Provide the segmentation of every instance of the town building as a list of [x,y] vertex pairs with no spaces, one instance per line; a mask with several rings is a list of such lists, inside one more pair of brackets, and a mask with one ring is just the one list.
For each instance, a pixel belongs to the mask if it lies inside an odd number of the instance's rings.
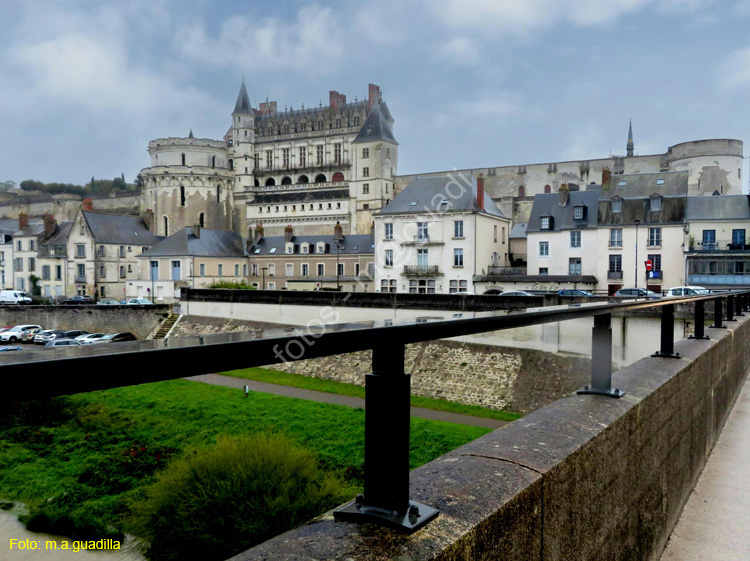
[[39,276],[37,265],[39,241],[44,238],[45,230],[44,224],[38,222],[30,223],[27,215],[21,214],[18,219],[18,229],[13,235],[13,261],[14,289],[31,292],[34,284],[34,278]]
[[68,269],[68,251],[67,244],[74,221],[64,221],[58,224],[53,216],[47,215],[44,222],[45,228],[45,237],[39,241],[38,261],[41,274],[39,278],[39,291],[41,296],[48,300],[57,301],[63,300],[68,295],[68,282],[69,278]]
[[344,234],[342,225],[336,224],[332,229],[332,234],[306,235],[296,235],[291,225],[285,226],[285,235],[264,237],[264,225],[260,224],[255,228],[253,241],[248,252],[250,267],[250,282],[258,289],[319,290],[334,289],[350,292],[372,292],[374,288],[374,260],[375,242],[372,234]]
[[484,190],[482,177],[459,181],[447,176],[414,179],[384,210],[375,215],[376,287],[382,292],[437,293],[471,293],[475,291],[475,278],[491,267],[507,266],[508,262],[510,221],[497,207]]

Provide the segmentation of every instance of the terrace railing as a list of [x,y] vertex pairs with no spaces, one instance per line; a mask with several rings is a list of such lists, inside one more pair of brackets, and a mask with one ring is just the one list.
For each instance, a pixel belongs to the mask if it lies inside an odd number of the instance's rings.
[[[436,508],[409,500],[410,375],[404,372],[405,345],[441,339],[589,317],[593,317],[591,383],[577,392],[619,398],[627,389],[612,388],[612,313],[653,308],[661,308],[660,348],[651,356],[657,358],[675,358],[679,356],[674,350],[674,309],[676,304],[694,303],[695,338],[705,338],[705,302],[713,302],[714,323],[709,328],[718,329],[750,309],[750,291],[737,291],[718,294],[600,304],[580,304],[508,314],[504,310],[472,313],[455,313],[452,318],[423,318],[399,322],[387,320],[325,326],[320,324],[292,332],[284,329],[210,336],[163,339],[55,350],[48,354],[18,353],[13,356],[0,356],[0,376],[4,382],[4,390],[0,395],[0,404],[127,386],[197,375],[368,350],[372,350],[372,373],[366,376],[364,494],[335,512],[336,519],[374,522],[412,533],[439,515]],[[175,364],[188,365],[189,372],[174,368]]]

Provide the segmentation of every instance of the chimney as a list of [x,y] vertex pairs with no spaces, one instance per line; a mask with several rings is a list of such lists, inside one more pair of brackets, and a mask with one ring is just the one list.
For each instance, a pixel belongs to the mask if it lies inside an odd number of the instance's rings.
[[18,228],[19,230],[23,230],[24,228],[28,227],[29,222],[28,221],[28,214],[24,213],[20,213],[18,217]]
[[261,221],[261,223],[260,223],[256,226],[254,238],[254,243],[258,243],[264,236],[264,228]]
[[285,242],[289,242],[292,240],[293,236],[293,229],[291,225],[287,225],[284,230],[285,236]]
[[339,92],[335,91],[336,90],[333,90],[329,91],[329,104],[331,108],[335,110],[338,109],[339,105]]
[[144,212],[143,217],[142,217],[149,231],[153,232],[154,217],[154,213],[152,209],[148,209]]
[[369,84],[368,89],[368,111],[372,109],[373,105],[375,105],[379,100],[380,94],[380,90],[379,86],[373,84]]
[[92,199],[88,198],[86,198],[85,200],[84,198],[82,205],[82,209],[86,211],[92,211],[93,209],[93,203]]
[[481,173],[477,178],[477,200],[480,211],[485,209],[484,204],[485,198],[484,183],[484,179]]
[[337,242],[342,240],[343,238],[343,229],[340,223],[340,222],[337,221],[336,225],[334,227],[334,232],[333,239]]
[[200,224],[197,224],[192,227],[192,229],[193,233],[196,238],[200,239],[201,232],[201,228]]
[[559,204],[562,206],[566,206],[568,201],[569,195],[568,184],[562,183],[559,189]]
[[43,216],[44,230],[45,238],[48,238],[54,234],[56,230],[57,225],[54,214],[44,214]]

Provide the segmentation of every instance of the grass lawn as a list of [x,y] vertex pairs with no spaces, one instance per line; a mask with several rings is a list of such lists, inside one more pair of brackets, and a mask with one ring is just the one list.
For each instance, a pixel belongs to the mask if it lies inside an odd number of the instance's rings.
[[[224,375],[236,377],[323,392],[365,398],[365,387],[362,386],[327,380],[262,368],[251,368],[220,373]],[[411,396],[411,405],[417,407],[507,421],[512,421],[522,417],[524,415],[505,411],[500,411],[477,406],[467,405],[449,401],[415,396]]]
[[[128,502],[140,496],[140,489],[151,481],[152,475],[190,447],[213,444],[219,435],[243,436],[262,431],[279,431],[312,450],[323,466],[345,478],[352,487],[352,497],[362,486],[364,423],[364,410],[251,392],[247,399],[240,390],[181,380],[69,396],[44,403],[29,402],[0,413],[0,499],[16,500],[34,507],[43,506],[100,528],[107,523],[118,527],[129,511]],[[487,429],[419,419],[411,419],[411,469],[421,465],[486,433]]]

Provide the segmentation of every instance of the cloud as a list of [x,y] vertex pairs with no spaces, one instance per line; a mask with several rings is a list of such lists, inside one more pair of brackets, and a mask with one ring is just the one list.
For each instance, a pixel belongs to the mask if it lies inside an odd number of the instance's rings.
[[450,39],[446,42],[438,46],[435,58],[437,61],[448,62],[458,65],[472,66],[477,64],[481,61],[480,50],[474,39],[459,36]]
[[736,50],[729,54],[719,66],[716,79],[720,89],[726,91],[735,89],[746,86],[750,83],[750,46],[742,49]]
[[518,95],[507,92],[485,92],[471,99],[452,100],[434,111],[433,124],[439,128],[463,126],[491,125],[499,121],[506,121],[535,112],[524,106]]
[[313,5],[300,8],[294,21],[285,22],[275,18],[265,18],[259,21],[246,16],[233,16],[224,21],[215,37],[209,34],[203,22],[196,22],[178,31],[176,35],[176,46],[187,59],[209,66],[231,68],[257,72],[276,70],[282,71],[289,70],[316,74],[333,72],[347,56],[347,47],[340,39],[344,32],[333,9]]

